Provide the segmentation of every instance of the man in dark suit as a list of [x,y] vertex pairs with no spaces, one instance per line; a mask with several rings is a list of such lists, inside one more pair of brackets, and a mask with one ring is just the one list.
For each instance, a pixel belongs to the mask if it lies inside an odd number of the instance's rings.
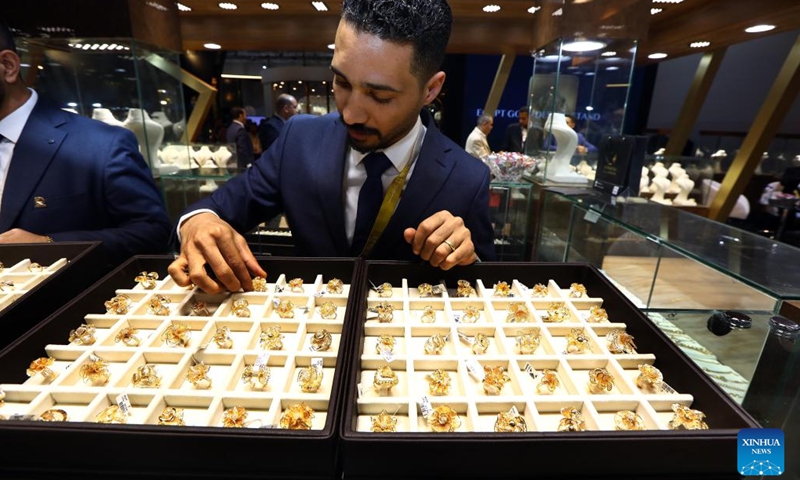
[[244,109],[240,107],[232,107],[231,112],[232,122],[228,128],[226,138],[226,143],[235,145],[237,158],[237,166],[242,169],[246,168],[255,160],[254,155],[253,143],[245,127],[245,123],[247,119],[246,113]]
[[528,130],[528,120],[529,116],[527,107],[521,107],[518,111],[518,122],[509,125],[506,130],[503,142],[501,146],[502,151],[523,153]]
[[[452,14],[445,0],[398,0],[391,2],[345,0],[331,65],[334,76],[337,113],[321,117],[296,116],[286,124],[277,142],[244,174],[234,178],[207,199],[192,206],[179,223],[181,254],[168,270],[179,286],[193,283],[207,292],[252,288],[251,275],[265,275],[238,232],[246,232],[265,219],[285,210],[298,254],[321,256],[362,256],[367,258],[420,259],[442,269],[495,258],[489,207],[489,169],[437,131],[428,113],[419,114],[438,96],[446,76],[440,69],[452,26]],[[218,279],[210,279],[204,268],[207,263]],[[399,202],[392,196],[388,192],[400,194]]]
[[277,139],[286,121],[295,115],[299,113],[297,100],[292,96],[288,94],[280,94],[275,103],[274,110],[274,114],[265,121],[259,125],[258,135],[262,147],[262,151],[266,151]]
[[35,91],[25,86],[20,75],[20,60],[8,27],[0,23],[0,187],[2,191],[0,208],[0,243],[32,243],[60,241],[101,241],[110,263],[116,264],[135,254],[166,252],[170,226],[161,197],[146,163],[139,152],[136,139],[130,131],[62,111],[39,97]]

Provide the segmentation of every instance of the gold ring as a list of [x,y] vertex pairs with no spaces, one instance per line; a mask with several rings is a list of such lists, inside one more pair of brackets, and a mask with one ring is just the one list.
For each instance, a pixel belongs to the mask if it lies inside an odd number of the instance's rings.
[[584,297],[588,294],[584,285],[579,283],[572,283],[569,290],[569,298],[580,298]]
[[161,379],[154,365],[144,364],[146,365],[141,365],[133,375],[132,380],[133,385],[138,388],[159,388],[161,384]]
[[584,328],[580,327],[581,328],[572,328],[567,338],[567,345],[565,351],[566,354],[583,353],[589,346],[590,342],[588,337],[585,332]]
[[158,425],[171,426],[185,426],[184,417],[184,411],[182,408],[170,407],[165,407],[162,411],[158,418]]
[[106,309],[108,314],[123,315],[127,314],[129,309],[132,304],[131,298],[124,294],[122,294],[114,297],[104,303]]
[[205,302],[201,300],[197,300],[190,305],[191,314],[195,316],[210,316],[210,313]]
[[456,296],[464,298],[469,297],[472,295],[476,295],[476,290],[472,287],[470,282],[466,280],[457,280],[457,287]]
[[598,306],[591,306],[589,312],[589,316],[587,320],[589,322],[594,323],[609,322],[609,318],[607,313],[605,309]]
[[440,284],[432,285],[428,283],[421,283],[417,288],[419,297],[423,298],[426,297],[439,296],[443,294],[445,290]]
[[211,367],[201,362],[189,367],[186,378],[189,382],[193,384],[196,389],[204,390],[210,388],[212,384],[212,379],[207,375]]
[[257,368],[251,365],[246,365],[241,377],[243,383],[247,384],[254,390],[262,390],[266,388],[271,377],[271,369],[266,365],[261,365]]
[[549,322],[562,322],[570,318],[570,312],[568,308],[564,303],[560,302],[554,302],[549,304],[547,311],[547,316],[543,318],[544,321]]
[[388,298],[392,297],[393,293],[393,288],[391,283],[386,282],[375,288],[376,292],[380,298]]
[[170,313],[169,307],[170,299],[160,294],[156,294],[150,299],[147,313],[152,315],[163,316],[168,316]]
[[228,326],[224,326],[216,329],[213,339],[217,346],[221,349],[231,349],[233,346],[233,341],[230,335],[230,330]]
[[547,286],[543,284],[538,283],[533,286],[532,292],[532,296],[538,298],[543,298],[549,296],[549,290]]
[[279,302],[276,308],[279,317],[284,319],[289,318],[294,318],[294,310],[295,306],[290,300],[284,300]]
[[109,380],[110,374],[107,363],[100,359],[95,357],[95,358],[86,363],[80,367],[79,374],[80,378],[86,383],[91,384],[94,386],[101,386],[106,384]]
[[612,374],[605,368],[593,368],[589,373],[590,390],[595,393],[610,392],[614,386],[615,380]]
[[252,279],[253,291],[256,292],[267,292],[267,283],[264,277],[257,276]]
[[44,267],[40,264],[36,262],[31,262],[29,266],[28,265],[28,270],[33,273],[39,273],[43,271]]
[[156,288],[156,281],[158,280],[159,276],[157,272],[150,272],[142,271],[139,275],[135,277],[135,281],[139,283],[144,289],[150,290]]
[[337,319],[337,309],[335,303],[328,301],[323,303],[320,307],[320,317],[324,319]]
[[500,394],[505,384],[511,381],[511,380],[504,367],[500,366],[496,367],[484,366],[484,375],[483,384],[484,392],[488,395],[495,396]]
[[477,355],[485,354],[488,349],[490,345],[490,341],[488,336],[483,333],[477,333],[473,339],[471,347],[472,352]]
[[508,314],[506,320],[509,323],[526,323],[531,321],[532,317],[528,308],[524,303],[518,302],[513,302],[508,305]]
[[399,384],[399,380],[396,374],[389,365],[384,365],[379,367],[373,377],[373,388],[380,394],[384,392],[388,392],[395,386]]
[[638,367],[640,373],[636,381],[637,388],[651,390],[657,393],[662,391],[664,386],[663,381],[663,375],[661,371],[652,365],[646,364],[640,364]]
[[461,420],[457,412],[447,405],[443,405],[435,407],[427,419],[427,423],[433,431],[438,433],[453,432],[461,425]]
[[4,287],[8,288],[12,290],[16,287],[13,281],[9,280],[3,280],[1,281],[0,282],[0,291],[5,291]]
[[395,338],[390,334],[385,333],[381,334],[377,341],[376,346],[376,352],[379,354],[392,353],[396,342]]
[[494,431],[498,433],[522,433],[527,431],[527,424],[523,416],[521,415],[510,412],[502,412],[498,414],[494,427]]
[[175,347],[185,347],[189,344],[191,337],[191,331],[189,326],[180,322],[172,322],[165,330],[162,334],[161,338],[168,346]]
[[280,325],[272,325],[262,330],[259,340],[261,347],[268,350],[281,350],[283,347],[283,336]]
[[41,374],[45,379],[47,381],[51,381],[57,377],[57,374],[49,367],[53,365],[56,360],[52,357],[40,357],[32,362],[26,372],[29,377],[33,377],[37,374]]
[[433,335],[427,339],[424,345],[424,350],[426,354],[440,354],[444,348],[447,341],[446,337],[438,333]]
[[585,422],[582,418],[581,412],[572,407],[565,407],[560,410],[563,417],[560,421],[558,427],[558,432],[577,432],[585,430]]
[[68,420],[67,412],[61,409],[51,409],[42,413],[39,417],[39,421],[54,422],[64,422]]
[[480,317],[480,312],[477,307],[473,306],[466,306],[463,311],[463,314],[461,318],[461,322],[466,323],[474,323],[478,321]]
[[301,278],[295,278],[290,280],[289,279],[288,285],[291,291],[294,292],[298,293],[302,293],[304,292],[303,283],[303,279]]
[[438,369],[427,375],[429,386],[429,391],[432,395],[439,396],[447,395],[449,392],[452,380],[448,372],[442,369]]
[[244,298],[239,297],[234,300],[231,305],[232,313],[236,316],[242,318],[248,318],[251,316],[251,312],[249,308],[249,302]]
[[222,422],[223,427],[230,428],[244,428],[246,419],[248,415],[247,410],[243,407],[237,406],[235,407],[231,407],[224,411]]
[[397,418],[392,416],[386,410],[382,410],[377,417],[371,417],[371,431],[374,432],[379,433],[396,432]]
[[523,355],[532,354],[540,347],[540,329],[533,329],[527,332],[523,331],[518,331],[515,340],[518,352]]
[[644,422],[641,416],[632,411],[619,411],[615,413],[614,418],[615,430],[621,430],[634,431],[645,430]]
[[448,240],[445,240],[441,243],[446,245],[450,248],[450,252],[452,253],[456,251],[456,247],[453,244],[453,243]]
[[560,384],[557,374],[554,370],[546,369],[542,371],[542,377],[536,387],[537,393],[542,394],[553,394]]
[[115,337],[114,341],[117,343],[121,342],[125,345],[129,347],[137,347],[142,342],[138,336],[138,329],[131,327],[127,327],[120,330],[118,334]]
[[84,346],[93,345],[96,341],[95,335],[96,331],[95,327],[93,325],[83,324],[77,328],[70,331],[69,338],[69,342]]
[[423,313],[421,317],[421,323],[434,323],[436,319],[436,312],[432,306],[424,306]]
[[613,329],[606,336],[609,351],[614,354],[636,354],[636,346],[634,342],[634,337],[621,329]]
[[677,430],[685,429],[686,430],[703,430],[708,429],[708,425],[702,419],[706,416],[702,411],[689,408],[689,407],[676,403],[672,404],[672,409],[674,413],[673,419],[669,421],[668,425],[670,429]]
[[95,423],[112,424],[127,424],[127,417],[119,407],[119,406],[115,404],[107,407],[95,416]]
[[314,410],[303,402],[289,407],[282,415],[280,421],[280,427],[284,429],[297,430],[310,430],[312,426],[311,420],[314,418]]
[[332,344],[332,336],[326,329],[322,329],[314,333],[311,339],[311,350],[316,352],[325,351],[329,350]]
[[494,286],[494,290],[493,295],[499,297],[509,297],[511,294],[511,287],[507,282],[501,281]]
[[327,293],[336,294],[343,294],[343,281],[337,278],[333,278],[327,282],[326,289]]
[[393,318],[393,305],[386,303],[380,303],[369,309],[371,311],[378,313],[378,317],[377,318],[380,323],[388,323],[392,322]]
[[320,367],[312,366],[308,366],[301,369],[298,373],[297,380],[301,387],[301,390],[306,393],[316,393],[320,388],[323,378],[323,369]]

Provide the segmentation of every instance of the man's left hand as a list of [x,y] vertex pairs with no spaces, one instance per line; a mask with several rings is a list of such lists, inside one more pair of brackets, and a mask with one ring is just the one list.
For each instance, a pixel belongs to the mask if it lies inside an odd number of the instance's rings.
[[435,267],[447,270],[457,265],[468,265],[474,263],[477,259],[474,245],[471,239],[470,230],[466,227],[462,218],[453,216],[450,212],[442,210],[421,222],[417,228],[407,228],[404,232],[404,238],[412,247],[412,251]]
[[0,234],[0,244],[23,243],[46,243],[50,241],[47,236],[35,234],[19,228],[15,228]]

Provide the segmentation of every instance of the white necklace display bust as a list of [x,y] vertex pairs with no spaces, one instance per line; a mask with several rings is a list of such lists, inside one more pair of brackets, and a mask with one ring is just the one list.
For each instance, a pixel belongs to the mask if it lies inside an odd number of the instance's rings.
[[[576,132],[567,125],[565,114],[561,113],[551,113],[544,125],[545,132],[550,132],[556,141],[556,150],[554,154],[547,163],[546,170],[546,180],[561,183],[587,183],[588,179],[572,170],[570,165],[573,155],[576,150],[578,138]],[[538,176],[544,176],[544,172]]]
[[105,108],[93,108],[92,118],[94,119],[110,125],[119,126],[123,126],[123,122],[117,120],[109,109]]
[[147,155],[147,159],[150,164],[157,167],[159,163],[158,152],[164,137],[164,128],[154,121],[150,119],[147,113],[143,109],[137,108],[131,108],[128,112],[128,116],[123,123],[123,127],[133,132],[139,142],[140,150],[142,153]]
[[680,206],[694,206],[698,204],[694,199],[690,199],[689,195],[692,191],[696,183],[687,175],[684,175],[677,180],[680,190],[676,198],[672,201],[673,205]]

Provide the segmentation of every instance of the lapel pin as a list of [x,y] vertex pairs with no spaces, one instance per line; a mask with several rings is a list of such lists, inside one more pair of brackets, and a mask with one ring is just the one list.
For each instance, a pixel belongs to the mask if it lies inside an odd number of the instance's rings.
[[48,144],[52,144],[56,141],[55,140],[51,138],[52,139],[48,139]]
[[46,200],[45,198],[40,196],[36,196],[35,198],[34,196],[34,208],[45,208],[47,207]]

